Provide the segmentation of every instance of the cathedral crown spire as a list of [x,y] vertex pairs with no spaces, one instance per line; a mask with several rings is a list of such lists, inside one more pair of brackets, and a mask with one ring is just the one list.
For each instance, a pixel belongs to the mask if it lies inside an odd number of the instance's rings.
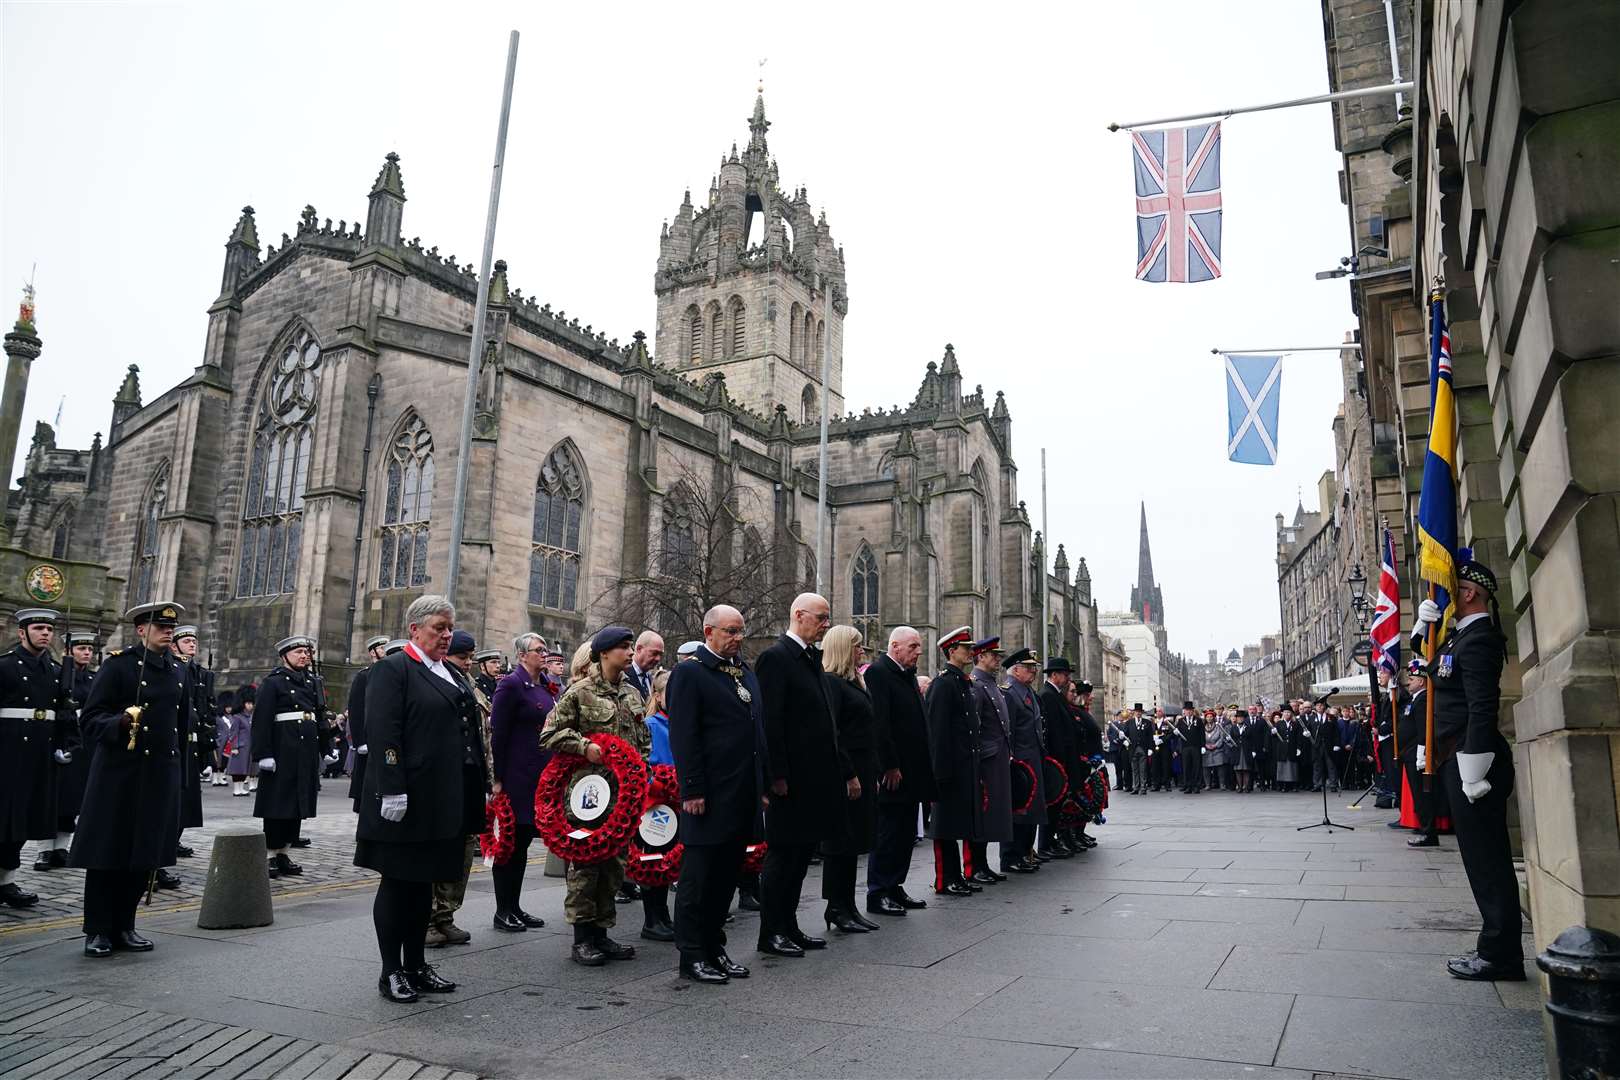
[[749,121],[750,138],[748,150],[751,155],[764,155],[768,152],[766,136],[770,123],[766,117],[762,85],[758,92],[752,115]]

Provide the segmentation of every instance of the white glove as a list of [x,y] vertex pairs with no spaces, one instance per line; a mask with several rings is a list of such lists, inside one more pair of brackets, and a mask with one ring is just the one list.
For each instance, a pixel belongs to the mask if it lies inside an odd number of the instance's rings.
[[1297,750],[1296,748],[1295,755],[1296,758],[1300,756],[1301,752],[1298,748]]
[[336,751],[334,751],[324,757],[323,760],[326,764],[330,764],[335,763],[338,759],[338,755]]
[[1491,785],[1488,780],[1483,780],[1462,783],[1461,789],[1470,802],[1476,802],[1491,790]]
[[1420,743],[1416,748],[1416,768],[1421,771],[1425,769],[1426,765],[1426,745]]
[[1491,785],[1485,777],[1494,759],[1494,751],[1485,753],[1460,753],[1456,754],[1463,791],[1471,802],[1476,801],[1491,790]]
[[1443,611],[1432,599],[1425,599],[1419,605],[1416,614],[1416,619],[1419,624],[1429,624],[1439,622]]
[[58,749],[54,752],[53,757],[57,764],[64,765],[71,763],[72,759],[72,753],[67,751]]
[[368,752],[368,744],[363,744],[355,748],[356,755],[366,755]]
[[274,758],[261,759],[258,763],[258,767],[261,772],[274,772],[276,768],[276,762]]
[[408,795],[401,794],[382,797],[380,810],[381,818],[391,822],[399,822],[406,816]]

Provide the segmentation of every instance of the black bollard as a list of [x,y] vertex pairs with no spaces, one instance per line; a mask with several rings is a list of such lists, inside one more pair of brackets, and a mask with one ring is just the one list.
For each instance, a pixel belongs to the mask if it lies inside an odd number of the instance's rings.
[[1606,931],[1578,926],[1564,930],[1535,963],[1548,977],[1548,998],[1546,1007],[1553,1019],[1558,1076],[1563,1080],[1620,1076],[1620,938]]

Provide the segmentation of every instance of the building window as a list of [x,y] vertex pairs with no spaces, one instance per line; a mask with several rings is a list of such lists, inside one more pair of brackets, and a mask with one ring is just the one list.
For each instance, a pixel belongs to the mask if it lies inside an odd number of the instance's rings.
[[140,519],[136,544],[137,557],[134,579],[133,605],[151,601],[156,571],[159,545],[159,526],[166,507],[170,469],[166,460],[158,468],[148,487]]
[[711,301],[708,307],[708,315],[709,333],[707,355],[710,360],[721,360],[726,355],[726,344],[725,325],[721,307],[718,301]]
[[242,551],[237,590],[239,596],[277,595],[293,591],[296,581],[300,550],[303,497],[308,480],[320,373],[320,348],[306,331],[300,330],[278,355],[255,421],[243,517]]
[[864,640],[869,648],[877,648],[876,640],[881,624],[878,564],[870,548],[863,544],[855,559],[851,579],[851,602],[852,622],[861,632]]
[[732,357],[741,357],[746,351],[746,313],[744,303],[740,297],[734,295],[729,302],[729,334],[730,342],[728,355]]
[[808,424],[817,419],[819,415],[817,407],[816,393],[813,385],[808,384],[804,387],[801,397],[801,423]]
[[660,558],[662,573],[671,577],[689,580],[699,575],[698,543],[691,498],[683,484],[670,491],[664,502]]
[[381,589],[418,587],[428,582],[427,560],[434,478],[433,446],[431,433],[418,415],[412,413],[391,442],[386,468],[386,496],[383,519],[378,585]]
[[704,329],[703,320],[698,308],[693,304],[687,309],[686,318],[688,334],[688,360],[692,363],[702,362],[703,357],[703,347]]
[[793,363],[802,365],[804,345],[802,335],[803,329],[802,325],[803,317],[802,309],[796,301],[791,307],[789,322],[789,360]]
[[529,604],[571,612],[578,607],[578,588],[582,558],[582,524],[585,495],[584,473],[570,442],[565,442],[552,450],[544,462],[538,479],[534,505],[529,596]]
[[73,503],[64,504],[63,509],[59,512],[52,539],[52,558],[65,560],[68,556],[75,513]]

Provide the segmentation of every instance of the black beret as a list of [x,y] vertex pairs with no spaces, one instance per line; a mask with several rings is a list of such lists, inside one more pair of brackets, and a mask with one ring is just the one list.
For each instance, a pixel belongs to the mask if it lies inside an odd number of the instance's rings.
[[622,626],[609,626],[598,631],[591,639],[591,652],[593,656],[599,656],[603,653],[634,642],[635,636],[631,630]]

